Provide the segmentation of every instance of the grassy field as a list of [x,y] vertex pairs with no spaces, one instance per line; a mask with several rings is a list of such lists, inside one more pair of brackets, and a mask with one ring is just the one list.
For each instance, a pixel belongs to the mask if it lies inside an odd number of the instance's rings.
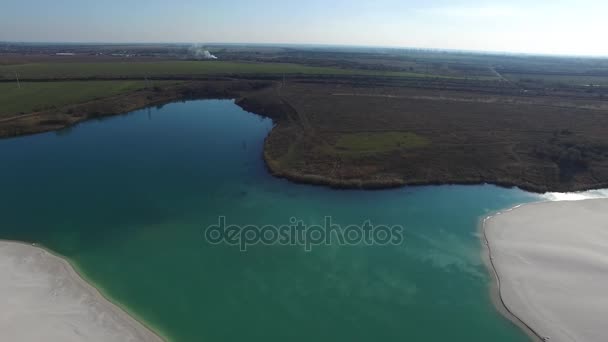
[[393,132],[362,132],[341,134],[334,146],[336,150],[340,151],[360,153],[378,153],[410,148],[422,147],[428,144],[428,140],[413,133],[407,132],[401,132],[395,131]]
[[107,97],[143,88],[147,85],[144,81],[70,81],[68,82],[21,82],[21,88],[17,87],[16,83],[0,83],[0,117],[14,116],[19,114],[72,104],[80,103],[99,98]]
[[35,63],[15,65],[6,65],[0,66],[0,79],[10,80],[15,78],[15,72],[22,79],[50,79],[110,77],[117,78],[172,77],[186,77],[210,75],[233,75],[238,74],[277,75],[283,74],[294,75],[362,75],[408,77],[443,77],[439,76],[412,72],[402,72],[371,70],[345,69],[332,67],[320,67],[283,63],[250,63],[215,61],[169,61],[165,62],[130,62],[108,63]]
[[[287,101],[296,115],[285,119],[276,126],[265,141],[265,157],[273,173],[298,181],[326,184],[338,187],[382,187],[388,185],[443,183],[472,183],[489,182],[506,185],[516,185],[532,191],[568,191],[605,186],[608,182],[608,110],[603,107],[589,109],[586,105],[601,105],[603,101],[582,101],[578,92],[570,103],[565,96],[515,96],[429,89],[364,87],[360,85],[291,83],[282,90],[281,101]],[[260,99],[258,109],[263,111],[274,106]],[[360,96],[369,92],[381,96]],[[349,96],[334,96],[338,93],[353,95]],[[272,93],[268,92],[268,99],[272,99]]]
[[520,74],[513,73],[509,74],[503,74],[503,76],[512,81],[519,82],[544,83],[551,85],[557,85],[559,84],[584,86],[587,85],[593,85],[608,86],[608,76],[575,75],[561,75],[539,74]]

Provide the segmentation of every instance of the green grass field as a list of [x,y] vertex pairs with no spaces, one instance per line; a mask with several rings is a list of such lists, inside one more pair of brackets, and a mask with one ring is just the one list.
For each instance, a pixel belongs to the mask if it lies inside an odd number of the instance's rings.
[[386,152],[403,149],[422,147],[429,144],[429,140],[416,134],[408,132],[395,132],[364,132],[341,134],[333,147],[338,151],[349,153],[349,152],[362,153],[377,153]]
[[0,118],[17,115],[45,109],[55,106],[61,106],[89,101],[97,98],[101,98],[110,96],[143,88],[147,85],[144,81],[69,81],[65,82],[21,82],[21,88],[18,88],[16,83],[0,83]]
[[49,63],[8,65],[0,66],[0,79],[10,80],[15,78],[15,72],[22,79],[51,79],[108,77],[127,78],[162,77],[185,77],[211,75],[224,75],[247,74],[270,75],[284,74],[293,75],[355,75],[409,77],[444,77],[440,76],[410,72],[400,72],[348,69],[328,67],[319,67],[282,63],[241,63],[218,61],[169,61],[165,62],[127,62],[105,63]]

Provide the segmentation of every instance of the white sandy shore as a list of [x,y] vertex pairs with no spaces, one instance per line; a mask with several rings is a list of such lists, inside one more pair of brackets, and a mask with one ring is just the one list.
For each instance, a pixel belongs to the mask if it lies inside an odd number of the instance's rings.
[[547,202],[525,205],[495,216],[485,221],[484,230],[491,256],[491,263],[498,277],[500,298],[507,309],[541,338],[553,342],[608,342],[608,199],[594,199],[581,201],[559,202]]
[[89,341],[93,342],[122,341],[163,341],[158,336],[106,299],[94,288],[84,281],[66,261],[51,254],[40,248],[14,242],[0,241],[0,341],[27,342],[31,341],[64,342]]

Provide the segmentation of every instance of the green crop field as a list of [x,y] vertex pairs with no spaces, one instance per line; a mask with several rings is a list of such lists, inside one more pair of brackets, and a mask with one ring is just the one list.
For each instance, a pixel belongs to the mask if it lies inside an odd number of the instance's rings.
[[429,143],[428,139],[422,137],[416,134],[408,132],[364,132],[341,134],[334,146],[335,149],[342,152],[371,153],[376,153],[385,152],[402,149],[421,147],[428,145]]
[[19,89],[16,83],[0,83],[0,117],[5,117],[46,109],[55,106],[59,107],[65,105],[85,102],[93,99],[106,97],[143,88],[147,85],[144,81],[67,81],[63,82],[21,82],[21,86]]
[[410,72],[400,72],[319,67],[284,63],[242,63],[218,61],[170,61],[168,62],[137,62],[95,63],[37,63],[0,66],[0,79],[8,80],[15,79],[16,74],[22,79],[55,79],[78,78],[129,78],[162,77],[168,78],[175,77],[192,77],[210,75],[236,75],[240,74],[277,75],[285,74],[292,75],[353,75],[411,77],[446,77],[441,76]]

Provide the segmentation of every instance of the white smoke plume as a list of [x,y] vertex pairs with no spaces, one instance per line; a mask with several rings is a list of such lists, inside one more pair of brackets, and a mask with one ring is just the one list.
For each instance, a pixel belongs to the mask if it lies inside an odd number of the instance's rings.
[[203,46],[199,44],[193,44],[188,50],[191,56],[192,55],[195,59],[202,60],[211,60],[218,59],[217,57],[212,54],[207,50],[205,50]]
[[209,52],[210,51],[205,50],[203,53],[205,58],[210,59],[217,59],[217,57]]

